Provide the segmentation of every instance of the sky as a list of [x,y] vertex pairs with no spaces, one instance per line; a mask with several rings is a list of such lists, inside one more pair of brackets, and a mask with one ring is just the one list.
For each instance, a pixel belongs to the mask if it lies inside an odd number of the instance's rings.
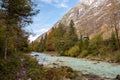
[[40,13],[33,17],[33,23],[30,25],[26,27],[26,30],[31,32],[35,34],[36,35],[30,35],[29,40],[31,41],[35,40],[38,36],[46,32],[52,27],[53,27],[53,25],[65,15],[69,10],[79,2],[81,1],[79,0],[33,0],[33,2],[37,4],[36,10],[37,9],[41,10],[40,11]]

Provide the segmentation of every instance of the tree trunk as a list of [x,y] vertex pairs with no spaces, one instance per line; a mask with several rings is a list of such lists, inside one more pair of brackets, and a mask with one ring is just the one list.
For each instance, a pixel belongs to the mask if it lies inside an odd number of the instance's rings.
[[113,26],[114,24],[115,33],[117,41],[117,45],[118,49],[120,49],[120,45],[119,38],[119,23],[117,23],[117,19],[118,15],[116,14],[114,14],[114,22]]
[[5,37],[5,48],[4,59],[7,60],[8,48],[8,33],[9,29],[8,25],[9,23],[7,13],[6,16],[6,21],[7,19],[6,24]]
[[14,46],[15,53],[17,53],[17,35],[15,35]]
[[8,45],[8,35],[7,37],[8,33],[7,27],[6,26],[5,38],[5,50],[4,59],[6,60],[7,59],[7,55]]
[[118,49],[120,49],[120,47],[119,36],[117,27],[115,25],[115,31],[117,42]]

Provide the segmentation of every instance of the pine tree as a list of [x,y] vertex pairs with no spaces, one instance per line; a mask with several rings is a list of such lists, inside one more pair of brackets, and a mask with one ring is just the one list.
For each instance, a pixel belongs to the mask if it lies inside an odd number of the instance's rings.
[[58,28],[55,29],[55,39],[54,37],[55,47],[56,51],[61,55],[63,55],[63,53],[65,50],[64,51],[65,48],[64,47],[65,41],[63,37],[64,37],[65,32],[66,32],[64,28],[66,28],[64,27],[66,26],[61,23],[59,23]]
[[75,44],[78,40],[74,26],[74,23],[72,19],[71,21],[67,31],[66,32],[64,36],[65,42],[65,46],[66,50],[67,50],[75,45]]
[[46,32],[43,43],[44,45],[44,51],[46,51],[46,44],[47,38],[47,34]]
[[43,37],[42,37],[37,47],[37,51],[39,52],[43,52],[44,50],[44,46],[45,46]]
[[54,40],[55,34],[55,30],[56,29],[52,28],[51,32],[48,34],[46,42],[46,50],[49,51],[55,51],[55,45]]
[[88,35],[87,35],[84,40],[84,46],[83,44],[84,49],[88,49],[89,43],[89,39]]
[[112,50],[116,50],[117,49],[116,38],[114,32],[112,32],[111,37],[109,42],[109,46]]
[[0,56],[3,55],[4,49],[3,51],[4,45],[4,38],[5,32],[4,34],[5,28],[5,27],[1,25],[0,26]]
[[110,15],[111,13],[110,18],[110,26],[114,28],[114,30],[116,38],[117,45],[118,49],[120,49],[120,45],[119,32],[120,28],[119,30],[120,24],[120,10],[119,12],[120,7],[120,3],[116,0],[110,0],[112,4],[111,3],[110,11]]
[[80,40],[78,42],[79,47],[80,51],[82,51],[84,43],[83,45],[83,38],[81,34]]
[[[23,40],[26,44],[27,40],[26,38],[29,36],[26,36],[26,31],[24,35],[24,29],[23,31],[21,27],[25,26],[26,25],[31,23],[32,21],[32,16],[38,13],[38,10],[34,10],[33,7],[34,5],[32,1],[30,0],[2,0],[1,3],[1,7],[0,11],[2,11],[5,16],[0,18],[0,19],[4,19],[5,21],[6,26],[5,30],[6,28],[5,33],[5,52],[4,50],[5,54],[5,59],[7,59],[7,57],[8,53],[7,55],[8,50],[9,42],[12,38],[9,37],[9,34],[12,35],[10,34],[14,32],[15,34],[13,35],[16,35],[13,39],[15,43],[11,42],[11,44],[15,46],[16,47],[17,47],[16,43],[16,39],[17,40]],[[17,35],[18,36],[19,35],[23,36],[18,39]],[[16,28],[15,30],[16,27],[19,31],[16,32]],[[14,27],[12,26],[15,25]],[[25,44],[24,46],[26,46]]]
[[37,49],[38,52],[42,52],[46,50],[46,46],[47,34],[46,34],[44,38],[43,36],[38,44]]

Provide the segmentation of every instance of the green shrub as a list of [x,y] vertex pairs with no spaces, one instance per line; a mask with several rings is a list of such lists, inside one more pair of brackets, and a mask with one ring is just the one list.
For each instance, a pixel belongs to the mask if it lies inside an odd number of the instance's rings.
[[107,58],[109,54],[109,50],[107,46],[103,45],[103,47],[102,45],[100,49],[99,47],[98,54],[99,56],[97,57],[101,57],[103,59]]
[[38,67],[38,61],[35,59],[31,57],[25,56],[24,55],[25,61],[24,60],[24,65],[27,69],[31,68]]
[[41,67],[39,65],[37,60],[33,58],[28,56],[29,55],[24,55],[24,60],[25,58],[24,62],[24,66],[26,70],[26,75],[25,80],[29,79],[30,78],[33,80],[37,80],[41,79],[42,80],[41,78],[41,74],[42,68],[40,72],[40,69]]
[[78,57],[83,57],[81,58],[88,56],[89,53],[88,50],[83,50]]
[[79,46],[76,46],[75,44],[75,46],[71,48],[67,51],[66,50],[65,55],[69,56],[74,57],[78,56],[80,51]]
[[109,48],[113,51],[117,49],[116,39],[114,31],[113,33],[112,31],[111,36],[109,42]]
[[120,62],[120,52],[119,50],[116,54],[115,58],[115,62]]
[[27,72],[27,77],[32,79],[33,80],[39,80],[41,77],[40,73],[41,75],[39,68],[30,68]]
[[4,60],[0,59],[0,80],[13,80],[13,79],[16,75],[20,68],[20,59],[18,55],[19,54],[15,54],[18,56],[14,56],[10,57],[6,60]]

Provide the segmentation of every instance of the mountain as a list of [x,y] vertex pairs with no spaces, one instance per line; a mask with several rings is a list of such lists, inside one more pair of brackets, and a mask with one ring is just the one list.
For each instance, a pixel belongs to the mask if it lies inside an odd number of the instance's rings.
[[[66,14],[62,17],[62,19],[57,22],[53,27],[58,27],[58,24],[61,23],[65,24],[66,26],[69,25],[70,21],[73,20],[75,24],[74,27],[76,28],[76,32],[79,38],[80,34],[84,34],[84,35],[88,34],[91,39],[96,33],[100,32],[104,34],[103,38],[105,38],[105,39],[109,37],[111,35],[107,35],[111,33],[113,29],[109,28],[111,21],[111,17],[115,12],[119,14],[120,16],[120,0],[81,0],[81,2],[80,2],[76,5]],[[43,35],[43,37],[44,37],[46,33],[47,33],[48,35],[51,30],[49,30],[49,31],[45,33],[37,38],[36,41],[39,41]],[[119,5],[117,11],[115,8],[116,5]]]

